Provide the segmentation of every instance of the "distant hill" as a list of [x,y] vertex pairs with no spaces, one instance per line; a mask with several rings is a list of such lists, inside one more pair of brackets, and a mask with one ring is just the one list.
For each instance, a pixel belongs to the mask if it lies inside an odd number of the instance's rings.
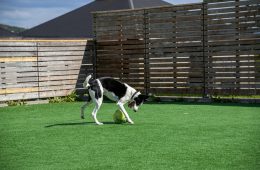
[[2,28],[9,31],[13,33],[19,33],[26,30],[25,28],[13,26],[6,25],[4,24],[0,24],[0,28]]

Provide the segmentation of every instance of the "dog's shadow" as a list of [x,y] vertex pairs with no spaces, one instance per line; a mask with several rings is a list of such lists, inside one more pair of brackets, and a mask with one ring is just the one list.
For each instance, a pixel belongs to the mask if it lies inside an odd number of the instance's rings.
[[[44,128],[49,128],[59,126],[73,126],[88,125],[96,125],[95,122],[68,122],[66,123],[58,123],[44,126],[46,127]],[[102,122],[104,125],[109,124],[113,124],[117,125],[116,123],[112,122]]]

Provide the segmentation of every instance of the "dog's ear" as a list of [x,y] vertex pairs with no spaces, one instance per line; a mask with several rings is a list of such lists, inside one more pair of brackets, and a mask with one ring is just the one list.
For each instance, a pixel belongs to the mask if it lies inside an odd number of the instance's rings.
[[139,95],[138,98],[139,98],[144,102],[146,102],[149,97],[150,96],[144,95]]

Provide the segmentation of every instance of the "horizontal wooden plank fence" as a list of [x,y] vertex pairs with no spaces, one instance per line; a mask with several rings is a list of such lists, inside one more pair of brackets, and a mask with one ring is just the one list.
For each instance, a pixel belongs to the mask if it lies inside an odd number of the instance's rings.
[[204,97],[208,95],[260,95],[260,5],[259,0],[207,0],[207,3],[201,3],[132,10],[126,10],[103,12],[97,12],[93,14],[95,41],[87,40],[47,40],[23,39],[0,40],[0,102],[11,100],[30,99],[36,99],[67,95],[76,88],[79,92],[83,92],[82,83],[87,74],[93,73],[95,77],[111,76],[117,78],[146,93],[153,93],[159,95],[174,95],[178,94],[189,95],[199,95]]
[[242,94],[246,95],[255,94],[259,94],[260,84],[260,24],[260,2],[255,0],[250,0],[242,1],[235,0],[224,2],[215,3],[214,1],[206,5],[205,30],[206,43],[205,48],[205,55],[207,63],[205,63],[207,76],[207,88],[210,94],[215,94],[220,93],[224,88],[226,94]]
[[82,83],[86,76],[86,74],[93,73],[93,56],[94,52],[93,47],[93,41],[81,40],[0,40],[0,102],[2,101],[28,99],[36,99],[60,96],[65,96],[72,92],[73,90],[82,88]]
[[258,0],[231,0],[227,1],[217,0],[210,0],[206,3],[202,3],[131,10],[126,10],[102,12],[97,12],[93,14],[94,18],[94,27],[96,43],[96,73],[97,77],[108,76],[116,77],[147,93],[154,93],[158,95],[193,94],[204,96],[211,95],[253,95],[260,94],[260,14],[260,4]]

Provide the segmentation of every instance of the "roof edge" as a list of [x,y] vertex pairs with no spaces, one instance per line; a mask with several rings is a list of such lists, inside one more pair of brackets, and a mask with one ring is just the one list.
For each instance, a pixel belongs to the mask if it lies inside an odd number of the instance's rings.
[[134,5],[133,0],[128,0],[130,8],[133,9],[134,9]]

